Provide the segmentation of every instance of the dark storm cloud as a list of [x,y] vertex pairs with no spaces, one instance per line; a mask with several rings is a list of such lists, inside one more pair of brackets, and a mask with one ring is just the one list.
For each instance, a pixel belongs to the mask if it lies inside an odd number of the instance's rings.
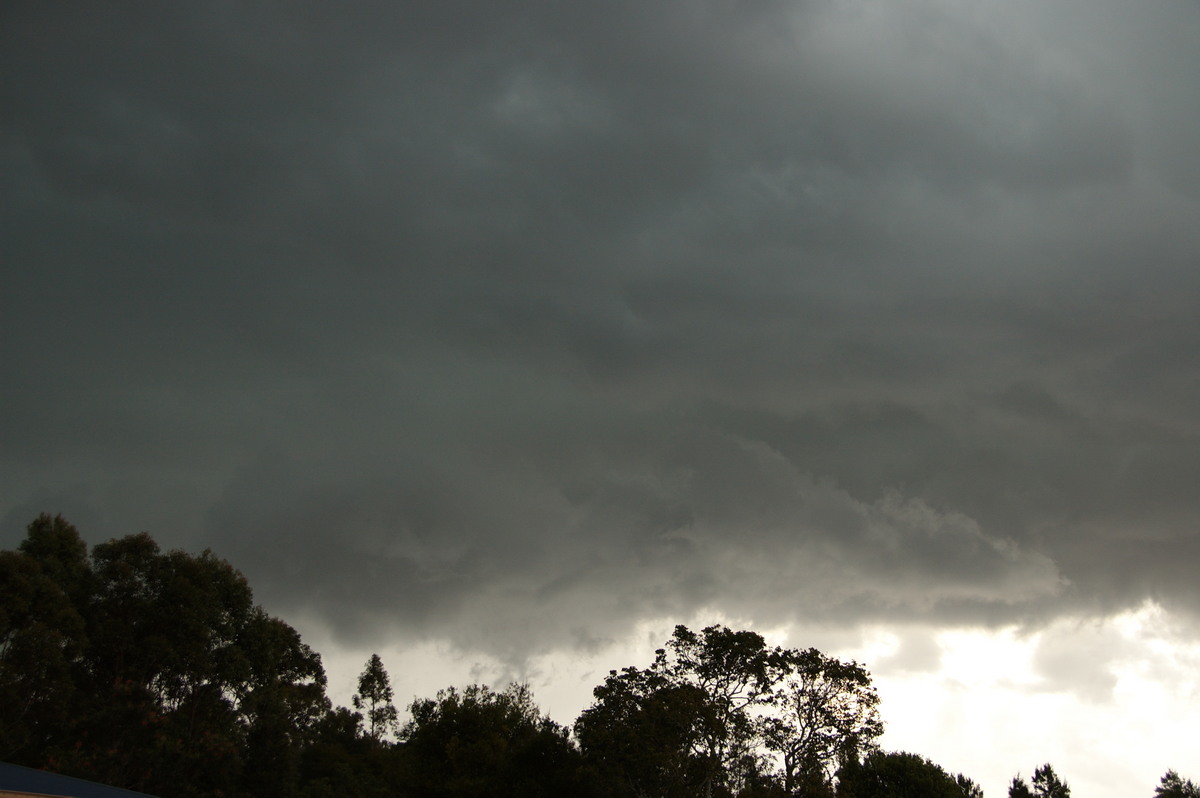
[[1127,606],[1147,595],[1195,611],[1197,438],[1197,186],[1192,134],[1200,130],[1200,100],[1191,88],[1200,10],[1181,4],[910,3],[829,2],[525,5],[456,2],[300,11],[290,6],[12,6],[2,27],[0,152],[5,176],[3,311],[3,519],[9,541],[38,510],[71,512],[93,537],[149,529],[170,545],[211,545],[242,568],[272,606],[316,612],[349,638],[439,634],[507,655],[615,636],[632,621],[712,610],[775,622],[800,617],[1000,621]]

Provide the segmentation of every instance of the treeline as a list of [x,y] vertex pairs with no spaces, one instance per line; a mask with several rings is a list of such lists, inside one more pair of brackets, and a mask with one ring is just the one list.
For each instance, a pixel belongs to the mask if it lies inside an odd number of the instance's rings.
[[[580,796],[584,798],[783,798],[980,798],[979,785],[912,753],[880,751],[878,697],[865,668],[816,651],[768,647],[759,634],[715,626],[696,632],[680,625],[648,666],[614,670],[594,692],[595,701],[568,729],[542,714],[526,686],[450,688],[410,704],[408,720],[401,726],[386,668],[377,655],[366,663],[350,708],[331,706],[320,658],[289,625],[256,606],[245,577],[211,553],[162,552],[149,534],[133,535],[89,548],[65,519],[43,515],[31,523],[17,551],[0,551],[0,759],[171,798],[376,796],[503,798],[510,796]],[[1010,784],[1009,798],[1069,798],[1070,790],[1047,764]],[[1200,798],[1196,785],[1171,771],[1153,794],[1159,798]]]

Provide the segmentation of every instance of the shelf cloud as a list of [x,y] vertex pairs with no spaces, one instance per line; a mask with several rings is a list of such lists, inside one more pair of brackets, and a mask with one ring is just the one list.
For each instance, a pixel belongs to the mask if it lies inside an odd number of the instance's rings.
[[38,511],[62,512],[93,541],[147,529],[168,546],[210,547],[242,569],[272,610],[320,618],[349,646],[380,638],[443,639],[513,662],[552,650],[593,650],[649,619],[713,611],[775,625],[816,618],[843,625],[917,619],[935,626],[1025,624],[1133,609],[1149,598],[1192,619],[1200,612],[1195,566],[1200,557],[1199,166],[1200,96],[1194,89],[1200,10],[1188,3],[1034,2],[704,2],[527,4],[464,2],[341,5],[327,10],[241,3],[11,6],[0,29],[0,153],[4,182],[0,333],[2,534],[11,547]]

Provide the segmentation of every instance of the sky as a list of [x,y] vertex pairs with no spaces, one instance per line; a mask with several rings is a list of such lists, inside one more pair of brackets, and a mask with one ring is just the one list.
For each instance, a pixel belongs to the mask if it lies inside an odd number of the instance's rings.
[[38,512],[62,513],[91,542],[147,530],[166,548],[212,549],[245,573],[260,603],[298,628],[325,659],[334,699],[347,702],[366,657],[381,652],[401,703],[456,682],[526,679],[555,719],[570,724],[610,668],[646,664],[676,624],[723,623],[866,663],[881,693],[886,747],[918,752],[1004,796],[1008,779],[1048,761],[1083,796],[1149,795],[1168,767],[1197,778],[1200,724],[1200,112],[1200,5],[1194,0],[742,0],[570,3],[445,0],[435,3],[4,3],[0,22],[0,544],[11,549]]

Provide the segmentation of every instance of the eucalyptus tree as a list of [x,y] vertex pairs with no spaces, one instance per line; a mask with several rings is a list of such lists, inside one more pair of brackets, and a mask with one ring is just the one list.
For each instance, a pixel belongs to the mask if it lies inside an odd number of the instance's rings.
[[872,749],[874,740],[884,731],[878,710],[879,700],[866,669],[855,661],[843,662],[811,648],[803,651],[793,650],[780,653],[784,666],[770,698],[771,712],[760,717],[758,723],[762,744],[778,758],[785,789],[790,792],[802,781],[827,780],[838,766]]
[[298,753],[329,709],[321,660],[292,627],[255,605],[246,577],[212,553],[163,552],[147,532],[87,547],[77,530],[59,516],[41,515],[27,527],[27,536],[15,552],[0,552],[0,744],[8,760],[173,798],[226,795],[242,790],[258,795],[284,795],[294,791]]
[[695,633],[680,624],[649,667],[614,670],[594,692],[595,703],[580,716],[574,729],[585,754],[625,793],[633,795],[733,795],[748,787],[773,781],[786,791],[817,782],[827,785],[837,764],[870,748],[882,729],[877,710],[878,699],[865,669],[855,663],[844,663],[815,651],[768,647],[760,634],[713,625]]
[[367,725],[367,736],[377,743],[382,742],[388,734],[398,731],[398,712],[393,703],[393,690],[390,684],[390,678],[378,654],[372,654],[358,680],[358,690],[352,698],[354,708],[364,712]]
[[1047,763],[1035,769],[1032,779],[1032,789],[1020,775],[1013,778],[1009,790],[1009,798],[1070,798],[1070,787],[1058,777],[1051,765]]
[[1200,787],[1189,779],[1185,779],[1177,772],[1173,770],[1168,770],[1161,779],[1159,786],[1155,788],[1154,798],[1200,798]]

